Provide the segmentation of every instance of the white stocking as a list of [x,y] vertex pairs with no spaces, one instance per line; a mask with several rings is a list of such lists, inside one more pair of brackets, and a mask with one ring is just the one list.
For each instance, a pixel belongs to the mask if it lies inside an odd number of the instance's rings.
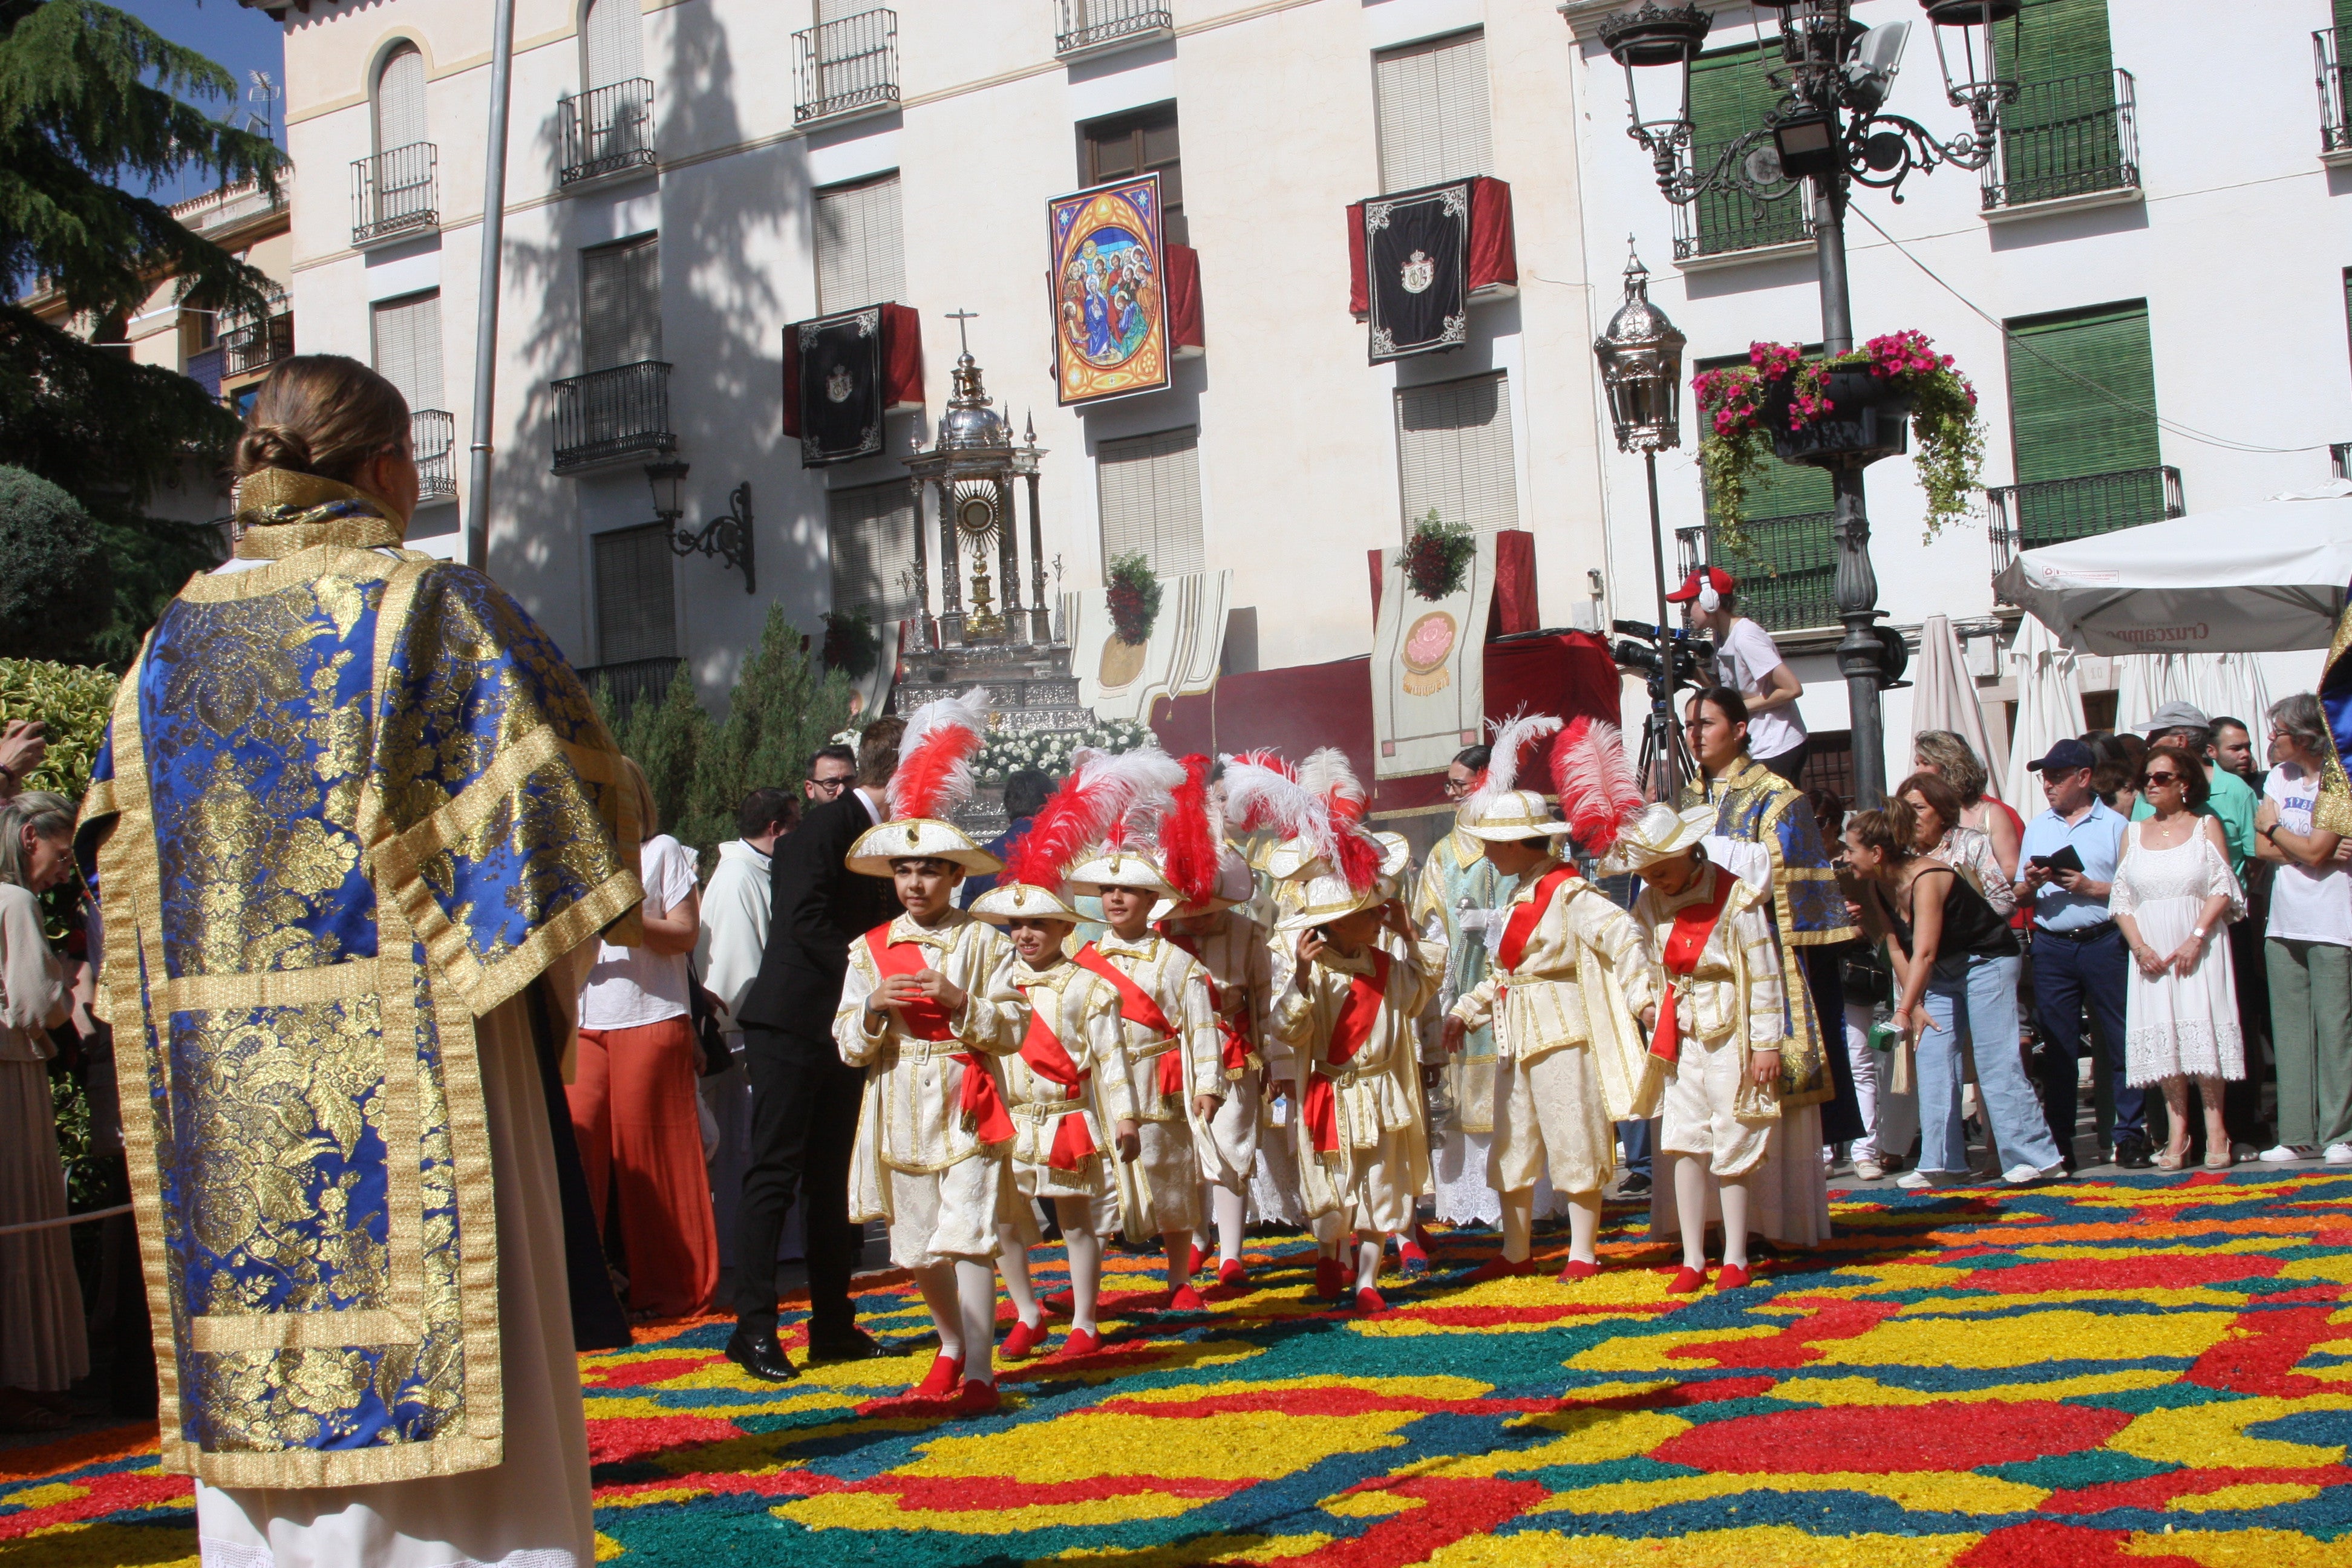
[[1190,1230],[1170,1229],[1163,1232],[1169,1281],[1171,1290],[1189,1283],[1191,1277],[1191,1255],[1192,1237]]
[[1094,1229],[1090,1205],[1083,1198],[1059,1197],[1055,1200],[1056,1217],[1066,1243],[1073,1300],[1072,1331],[1095,1331],[1101,1275],[1102,1243]]
[[957,1270],[954,1265],[944,1262],[911,1271],[932,1318],[940,1342],[940,1353],[951,1360],[965,1359],[963,1324],[959,1307]]
[[962,1332],[966,1349],[963,1379],[992,1384],[995,1310],[995,1269],[990,1261],[958,1259],[953,1269],[954,1288],[960,1300]]
[[1504,1259],[1513,1263],[1524,1262],[1530,1258],[1534,1190],[1528,1187],[1500,1194]]
[[996,1265],[1008,1298],[1014,1306],[1020,1321],[1033,1329],[1040,1326],[1041,1317],[1030,1273],[1028,1250],[1020,1241],[1017,1226],[1001,1223],[997,1227],[1001,1245]]
[[1382,1259],[1384,1239],[1379,1232],[1359,1232],[1357,1246],[1356,1290],[1375,1289]]
[[[1724,1230],[1723,1261],[1726,1266],[1746,1268],[1748,1262],[1749,1194],[1748,1179],[1745,1176],[1718,1178],[1717,1184]],[[1696,1166],[1700,1162],[1694,1160],[1687,1163]]]
[[1570,1204],[1570,1257],[1571,1260],[1591,1263],[1596,1262],[1597,1237],[1601,1211],[1601,1197],[1599,1190],[1587,1193],[1565,1194]]
[[[1708,1170],[1706,1160],[1669,1152],[1664,1156],[1673,1163],[1673,1188],[1680,1224],[1684,1267],[1702,1271],[1705,1264],[1705,1222]],[[1730,1184],[1724,1184],[1725,1216],[1729,1221]]]
[[1210,1188],[1220,1263],[1240,1260],[1243,1248],[1246,1204],[1245,1194],[1212,1184]]

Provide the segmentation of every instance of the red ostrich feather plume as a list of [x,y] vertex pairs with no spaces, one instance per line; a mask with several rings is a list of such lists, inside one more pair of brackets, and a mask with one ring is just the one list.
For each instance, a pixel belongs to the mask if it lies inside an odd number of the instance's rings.
[[1563,816],[1579,843],[1591,854],[1603,855],[1613,846],[1622,825],[1644,808],[1642,792],[1617,724],[1589,717],[1578,717],[1562,731],[1551,748],[1549,763]]
[[894,818],[945,818],[970,800],[973,786],[971,762],[985,742],[988,696],[984,688],[974,687],[958,698],[938,700],[923,705],[910,717],[902,739],[899,762],[887,789]]
[[1168,881],[1193,903],[1212,897],[1216,887],[1221,845],[1210,821],[1208,795],[1209,757],[1195,752],[1181,759],[1185,780],[1175,787],[1159,830],[1163,870]]

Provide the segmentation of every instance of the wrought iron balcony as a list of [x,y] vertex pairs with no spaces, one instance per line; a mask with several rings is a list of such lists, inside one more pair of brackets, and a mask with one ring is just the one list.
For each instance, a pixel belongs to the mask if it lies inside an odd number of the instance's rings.
[[[1675,260],[1685,261],[1811,241],[1815,231],[1807,198],[1801,191],[1775,201],[1760,201],[1735,186],[1706,192],[1692,203],[1673,205]],[[1724,145],[1695,149],[1689,155],[1694,166],[1703,174],[1723,154]]]
[[419,475],[419,501],[455,496],[454,456],[455,436],[454,416],[449,411],[426,409],[412,411],[412,443],[414,460]]
[[1982,174],[1982,209],[1990,212],[2107,192],[2137,191],[2141,184],[2136,132],[2134,79],[2127,70],[2115,69],[2021,85],[2016,103],[2002,110],[1999,152]]
[[265,318],[242,320],[223,331],[217,342],[222,353],[221,375],[234,377],[257,373],[294,354],[294,346],[291,311],[280,310]]
[[2185,515],[2179,469],[2167,465],[1989,489],[1990,531],[1995,578],[2023,551]]
[[682,661],[679,657],[656,657],[577,668],[577,673],[593,696],[602,689],[614,715],[642,701],[659,701],[665,697]]
[[798,48],[796,125],[896,107],[898,102],[896,11],[878,7],[794,33]]
[[1169,6],[1146,0],[1056,0],[1059,15],[1055,55],[1065,57],[1172,31],[1172,16]]
[[666,384],[672,366],[665,362],[645,361],[551,382],[554,420],[553,472],[573,472],[641,453],[667,452],[676,449],[677,439],[669,426]]
[[1790,631],[1838,626],[1835,598],[1837,552],[1834,514],[1825,512],[1753,521],[1743,525],[1743,547],[1731,550],[1712,525],[1677,530],[1683,574],[1708,563],[1730,572],[1738,582],[1738,596],[1739,611],[1770,631]]
[[352,166],[353,211],[352,242],[355,247],[437,227],[437,149],[433,142],[418,142],[355,161]]
[[570,184],[653,163],[656,159],[653,109],[653,84],[649,79],[636,79],[595,89],[560,100],[563,159],[558,184]]
[[2352,153],[2352,83],[2347,83],[2340,55],[2336,29],[2321,29],[2313,33],[2317,88],[2322,115],[2322,157]]

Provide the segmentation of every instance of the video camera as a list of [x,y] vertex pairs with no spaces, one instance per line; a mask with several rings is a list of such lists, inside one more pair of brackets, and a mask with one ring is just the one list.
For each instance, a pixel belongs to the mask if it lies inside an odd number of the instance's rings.
[[1618,664],[1643,670],[1654,679],[1664,679],[1670,690],[1685,684],[1708,685],[1703,674],[1716,658],[1712,640],[1685,628],[1612,619],[1612,630],[1621,635],[1612,646],[1612,656]]

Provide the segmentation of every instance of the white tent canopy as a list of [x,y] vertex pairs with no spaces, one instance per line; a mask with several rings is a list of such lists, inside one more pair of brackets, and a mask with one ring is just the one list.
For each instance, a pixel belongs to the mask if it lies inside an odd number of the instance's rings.
[[2011,653],[2016,680],[2017,702],[2007,767],[2000,783],[2000,797],[2030,820],[2042,797],[2038,778],[2027,765],[2043,756],[2059,739],[2081,736],[2085,729],[2076,655],[2059,643],[2039,619],[2030,616],[2021,622]]
[[2316,492],[2199,513],[2021,552],[1994,581],[1998,596],[2022,606],[2077,652],[2101,654],[2272,652],[2329,647],[2352,575],[2352,485],[2338,483]]

